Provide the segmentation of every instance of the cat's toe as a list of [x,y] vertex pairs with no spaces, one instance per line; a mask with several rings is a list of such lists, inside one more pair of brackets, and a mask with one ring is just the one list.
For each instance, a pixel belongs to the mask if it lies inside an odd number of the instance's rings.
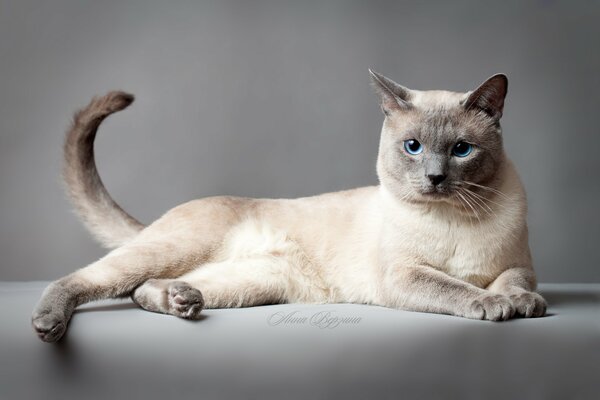
[[35,314],[32,318],[32,325],[38,336],[42,340],[46,342],[56,342],[64,335],[67,325],[67,321],[60,315],[50,312],[49,313]]
[[542,296],[534,292],[522,292],[524,293],[515,294],[511,295],[510,298],[516,310],[517,314],[526,318],[537,317],[541,317],[545,315],[547,307],[547,303]]
[[469,307],[465,316],[469,318],[496,321],[502,321],[510,319],[515,314],[515,309],[511,301],[508,297],[498,294],[485,294],[473,300]]
[[184,282],[174,282],[169,286],[168,293],[169,308],[172,314],[182,318],[191,319],[198,319],[204,306],[204,300],[202,294],[199,290],[192,287],[188,284]]

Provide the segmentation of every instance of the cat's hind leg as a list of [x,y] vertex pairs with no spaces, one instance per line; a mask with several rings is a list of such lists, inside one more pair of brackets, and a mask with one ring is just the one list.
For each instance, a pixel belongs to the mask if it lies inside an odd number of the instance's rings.
[[232,200],[215,198],[195,201],[178,207],[170,211],[139,234],[136,238],[110,253],[101,259],[52,283],[47,287],[33,312],[32,319],[33,328],[42,340],[50,342],[59,340],[65,332],[75,307],[93,300],[129,296],[134,289],[150,279],[176,278],[192,270],[198,265],[209,261],[212,254],[219,246],[227,232],[237,221],[237,214],[229,207]]
[[202,293],[187,282],[177,279],[150,279],[136,289],[131,296],[133,301],[145,310],[159,313],[170,314],[181,318],[190,319],[199,319],[204,305],[204,301]]
[[146,282],[135,290],[132,295],[132,299],[143,308],[150,311],[168,314],[183,318],[198,319],[202,308],[225,308],[244,307],[285,302],[293,284],[290,280],[290,267],[286,259],[270,256],[265,256],[242,260],[226,261],[206,264],[176,279],[153,279]]
[[[188,318],[196,318],[202,302],[205,308],[229,308],[288,302],[307,302],[320,303],[328,301],[331,297],[330,291],[314,266],[301,247],[287,236],[286,232],[273,229],[259,221],[247,220],[233,230],[224,242],[222,256],[218,261],[206,263],[177,278],[153,280],[147,282],[137,288],[132,295],[133,300],[146,310]],[[182,288],[188,288],[181,294]]]
[[159,243],[129,243],[118,249],[113,251],[98,261],[50,284],[45,290],[32,315],[32,326],[42,340],[50,342],[58,340],[64,333],[75,308],[80,305],[95,300],[119,297],[130,294],[132,290],[150,278],[162,278],[178,276],[194,267],[192,262],[199,255],[192,252],[188,253],[177,248],[175,243],[166,241]]

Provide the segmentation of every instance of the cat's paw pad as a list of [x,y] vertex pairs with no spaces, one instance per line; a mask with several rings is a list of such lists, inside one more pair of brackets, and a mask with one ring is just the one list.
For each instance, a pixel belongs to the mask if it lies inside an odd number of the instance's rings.
[[510,319],[514,315],[515,311],[513,304],[509,298],[500,294],[484,294],[472,301],[468,308],[468,311],[466,315],[468,318],[495,321],[502,321]]
[[199,290],[192,287],[187,283],[183,282],[174,282],[169,285],[167,294],[168,296],[169,310],[171,314],[182,318],[191,319],[198,319],[204,306],[204,300],[202,294]]
[[32,317],[32,325],[38,336],[42,340],[46,342],[56,342],[64,335],[68,322],[64,316],[58,313],[55,313],[51,311],[45,311],[47,312],[34,313]]
[[534,292],[524,292],[517,294],[513,294],[509,296],[516,310],[517,314],[526,318],[537,317],[541,317],[545,315],[547,307],[547,303],[542,296]]

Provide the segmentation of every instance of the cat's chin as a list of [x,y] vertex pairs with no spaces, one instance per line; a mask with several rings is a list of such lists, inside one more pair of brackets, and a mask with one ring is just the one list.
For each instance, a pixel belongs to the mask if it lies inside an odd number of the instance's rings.
[[453,209],[457,210],[461,213],[465,212],[470,215],[469,210],[463,203],[454,191],[429,191],[427,192],[421,192],[414,198],[410,199],[412,203],[425,205],[429,206],[436,205],[446,208],[449,206]]
[[419,193],[422,200],[426,202],[454,202],[454,198],[453,193],[445,191],[438,190],[434,190],[436,189],[428,191]]
[[452,192],[433,191],[429,191],[427,192],[421,192],[417,195],[405,200],[411,203],[432,205],[432,203],[449,204],[453,206],[459,206],[460,204],[456,199]]

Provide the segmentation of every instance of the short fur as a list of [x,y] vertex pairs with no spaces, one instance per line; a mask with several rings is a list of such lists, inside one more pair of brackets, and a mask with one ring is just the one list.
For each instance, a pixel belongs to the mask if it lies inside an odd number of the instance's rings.
[[[516,314],[525,317],[544,316],[547,304],[535,291],[536,283],[528,243],[525,192],[513,165],[504,153],[500,125],[507,85],[506,76],[496,74],[470,93],[410,90],[377,73],[370,72],[385,115],[377,165],[380,185],[298,199],[256,199],[229,197],[210,197],[179,205],[146,228],[118,206],[105,189],[94,165],[93,142],[100,123],[109,115],[130,105],[134,96],[116,91],[94,100],[76,115],[66,140],[64,177],[71,199],[88,229],[105,245],[115,249],[101,259],[49,285],[31,316],[33,327],[43,341],[56,341],[63,336],[74,309],[81,304],[98,299],[130,295],[144,309],[197,320],[203,308],[240,307],[286,302],[328,303],[341,302],[372,304],[406,310],[441,313],[477,319],[506,320]],[[453,156],[452,148],[459,140],[473,144],[473,152],[465,158]],[[423,144],[422,154],[409,155],[403,146],[411,138]]]

